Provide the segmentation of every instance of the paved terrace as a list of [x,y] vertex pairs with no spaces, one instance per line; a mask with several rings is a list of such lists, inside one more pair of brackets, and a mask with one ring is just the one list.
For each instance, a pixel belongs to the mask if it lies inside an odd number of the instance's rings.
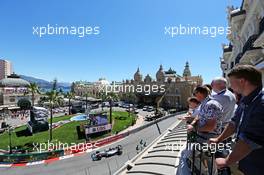
[[[184,122],[177,121],[174,125],[162,134],[162,135],[152,142],[152,144],[150,145],[129,162],[127,162],[125,166],[115,173],[121,175],[126,174],[133,175],[144,174],[167,175],[176,175],[179,168],[178,168],[181,161],[181,151],[186,147],[187,137],[187,133],[186,128]],[[131,169],[126,168],[130,166]]]

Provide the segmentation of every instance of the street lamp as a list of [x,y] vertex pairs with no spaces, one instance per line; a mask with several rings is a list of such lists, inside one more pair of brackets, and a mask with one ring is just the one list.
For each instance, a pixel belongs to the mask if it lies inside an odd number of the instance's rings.
[[112,97],[109,97],[109,101],[110,109],[110,124],[112,124],[112,104],[113,100]]
[[8,125],[8,131],[9,135],[8,133],[9,137],[9,154],[12,154],[12,149],[11,136],[11,131],[12,129],[10,125]]

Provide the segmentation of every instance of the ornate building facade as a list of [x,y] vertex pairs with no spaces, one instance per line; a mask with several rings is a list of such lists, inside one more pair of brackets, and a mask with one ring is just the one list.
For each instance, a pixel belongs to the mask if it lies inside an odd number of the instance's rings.
[[263,82],[264,84],[264,22],[264,0],[243,0],[240,8],[228,7],[228,23],[231,29],[231,33],[227,36],[230,42],[230,45],[223,45],[223,55],[221,59],[221,68],[223,72],[224,78],[234,66],[240,64],[250,64],[254,66],[262,71]]
[[80,81],[74,82],[74,88],[73,86],[74,91],[77,96],[84,96],[86,94],[90,95],[88,96],[99,97],[100,95],[102,85],[103,86],[111,84],[104,78],[99,78],[99,80],[95,82]]
[[[5,107],[7,107],[10,109],[19,109],[19,107],[17,105],[18,101],[23,98],[26,98],[30,100],[31,102],[32,97],[30,93],[27,93],[28,91],[29,82],[25,80],[20,78],[21,77],[15,74],[10,74],[12,75],[8,76],[0,81],[0,110]],[[35,94],[35,103],[36,101],[36,104],[40,97],[39,95]]]
[[[106,93],[106,89],[108,89],[108,93],[113,92],[119,96],[121,100],[136,103],[155,105],[160,101],[160,106],[167,108],[187,108],[187,98],[191,96],[194,88],[198,85],[202,85],[203,80],[200,75],[196,76],[192,76],[190,70],[189,63],[187,62],[184,69],[182,75],[178,75],[174,70],[170,68],[166,72],[161,64],[159,68],[156,73],[156,79],[153,79],[148,73],[144,78],[141,73],[139,67],[134,75],[133,79],[120,82],[112,82],[110,83],[106,80],[101,78],[96,82],[75,82],[74,90],[76,95],[80,96],[84,96],[86,94],[93,97],[100,98],[103,93]],[[139,87],[141,88],[139,92]],[[161,87],[163,90],[162,92]]]
[[[187,108],[187,98],[191,96],[194,88],[198,85],[202,85],[203,80],[200,75],[196,76],[192,76],[190,70],[189,63],[187,62],[184,69],[182,76],[178,75],[174,70],[170,68],[166,72],[161,64],[156,74],[156,79],[152,79],[148,73],[143,80],[143,76],[140,72],[139,67],[134,75],[134,79],[130,80],[126,80],[125,84],[137,86],[139,85],[144,86],[148,85],[152,86],[157,85],[155,86],[159,87],[163,86],[166,92],[160,104],[161,107],[170,108]],[[160,98],[164,93],[156,92],[158,93],[151,93],[146,95],[146,93],[141,93],[135,92],[137,99],[138,103],[150,104],[155,105]]]

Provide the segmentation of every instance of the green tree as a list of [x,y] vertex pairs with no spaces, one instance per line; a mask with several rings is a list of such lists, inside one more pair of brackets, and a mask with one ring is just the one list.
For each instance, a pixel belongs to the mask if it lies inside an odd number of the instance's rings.
[[59,106],[60,102],[62,99],[59,93],[60,92],[55,91],[57,90],[52,90],[50,91],[49,91],[46,93],[47,97],[50,107],[50,136],[49,140],[52,141],[52,132],[53,116],[53,109],[55,106]]
[[71,102],[71,98],[72,100],[75,96],[76,95],[72,92],[67,92],[65,97],[68,98],[68,112],[70,116],[71,112],[71,105],[72,107]]
[[118,95],[115,93],[111,92],[111,93],[104,94],[104,99],[109,102],[110,108],[110,112],[109,110],[110,114],[110,122],[112,125],[112,111],[113,103],[114,101],[118,101],[119,99]]
[[26,98],[21,98],[23,99],[19,99],[17,103],[17,107],[18,105],[23,112],[23,117],[24,115],[26,110],[32,109],[31,108],[31,104],[30,100],[29,100]]
[[57,78],[56,77],[53,81],[52,88],[52,90],[57,90],[58,82]]
[[71,89],[70,92],[74,93],[75,91],[75,89],[76,85],[74,81],[71,85]]
[[83,95],[85,98],[86,109],[87,111],[88,105],[88,97],[91,95],[87,92],[86,91]]
[[64,92],[62,88],[59,88],[59,92],[60,94],[64,94]]
[[36,94],[40,94],[40,91],[38,85],[35,83],[30,83],[30,85],[28,87],[27,94],[29,94],[30,92],[31,96],[32,106],[34,106],[35,102],[35,96]]

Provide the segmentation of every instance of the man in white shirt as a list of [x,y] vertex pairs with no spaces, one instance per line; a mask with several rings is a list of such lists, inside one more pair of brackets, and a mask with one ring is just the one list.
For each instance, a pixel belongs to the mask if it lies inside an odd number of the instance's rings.
[[229,90],[227,88],[227,81],[225,78],[221,77],[216,77],[212,82],[211,84],[213,89],[213,93],[212,97],[217,101],[223,106],[223,119],[222,121],[223,127],[230,121],[234,114],[235,107],[236,103],[236,98],[234,94]]

